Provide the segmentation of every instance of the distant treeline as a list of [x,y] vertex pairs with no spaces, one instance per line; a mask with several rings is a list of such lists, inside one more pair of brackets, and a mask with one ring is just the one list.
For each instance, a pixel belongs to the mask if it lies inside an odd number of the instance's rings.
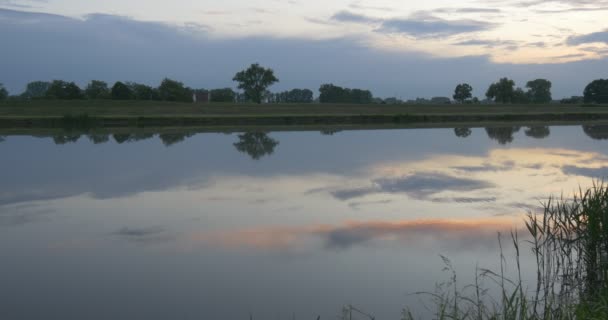
[[238,88],[244,92],[237,92],[230,88],[211,89],[191,89],[178,81],[165,78],[158,87],[132,82],[116,82],[110,87],[105,81],[93,80],[83,90],[73,82],[55,80],[51,82],[37,81],[29,83],[22,94],[9,97],[7,90],[0,83],[0,101],[8,98],[17,100],[46,99],[74,100],[81,99],[148,100],[193,102],[233,102],[278,103],[311,103],[390,104],[490,104],[494,103],[509,104],[540,104],[555,103],[572,104],[591,103],[604,104],[608,103],[608,79],[594,80],[586,86],[582,96],[576,96],[558,101],[553,100],[551,91],[552,83],[544,78],[528,81],[524,89],[516,86],[513,80],[503,77],[487,88],[484,101],[472,95],[473,87],[467,83],[457,84],[452,97],[435,97],[431,99],[402,100],[394,97],[383,99],[374,97],[371,91],[363,89],[345,88],[331,84],[322,84],[319,89],[319,97],[315,100],[312,90],[306,89],[297,89],[276,93],[268,91],[269,86],[279,81],[272,69],[267,69],[257,64],[252,64],[249,68],[236,74],[233,80],[239,83]]

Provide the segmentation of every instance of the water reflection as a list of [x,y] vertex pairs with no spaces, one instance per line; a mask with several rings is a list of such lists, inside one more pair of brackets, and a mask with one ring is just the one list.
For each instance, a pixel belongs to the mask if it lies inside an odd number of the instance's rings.
[[607,140],[608,138],[608,125],[583,125],[583,129],[586,135],[591,138],[597,140]]
[[[608,174],[608,156],[602,142],[593,141],[578,127],[528,127],[490,130],[484,128],[347,131],[329,139],[317,131],[281,133],[195,134],[191,132],[84,132],[86,138],[67,132],[56,141],[76,141],[61,147],[54,146],[47,133],[46,140],[20,136],[10,137],[0,145],[3,156],[0,184],[0,249],[5,275],[0,292],[6,318],[86,318],[99,300],[105,303],[103,318],[119,318],[136,300],[136,308],[150,313],[131,313],[129,318],[166,319],[176,309],[195,319],[242,319],[252,310],[262,318],[289,318],[281,315],[296,313],[298,318],[317,318],[305,313],[311,310],[329,320],[344,303],[362,304],[383,319],[397,319],[403,306],[417,304],[407,293],[431,288],[442,277],[439,253],[449,257],[458,267],[464,284],[476,265],[494,270],[499,260],[496,233],[521,229],[522,214],[537,211],[550,194],[567,196],[599,175]],[[135,143],[153,137],[156,143]],[[497,144],[510,141],[509,149]],[[526,265],[526,255],[522,252],[522,265]]]
[[520,127],[490,127],[485,129],[489,138],[498,141],[499,144],[504,145],[512,143],[514,139],[513,135],[520,130]]
[[465,138],[469,137],[472,133],[471,129],[469,128],[455,128],[454,131],[456,136],[461,138]]
[[266,133],[258,132],[249,132],[242,134],[238,135],[239,142],[234,143],[235,148],[240,152],[248,154],[253,160],[258,160],[265,156],[273,154],[275,148],[280,142],[269,137]]
[[538,139],[543,139],[549,136],[550,134],[550,128],[546,126],[535,126],[533,127],[529,127],[525,130],[525,134],[526,136]]

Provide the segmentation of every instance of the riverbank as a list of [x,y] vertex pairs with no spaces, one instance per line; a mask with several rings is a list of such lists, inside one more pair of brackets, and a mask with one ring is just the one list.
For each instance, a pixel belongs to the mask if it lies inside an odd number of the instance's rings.
[[252,127],[260,126],[287,127],[293,126],[321,128],[327,126],[358,127],[403,127],[482,126],[497,123],[534,123],[565,124],[592,121],[608,121],[608,106],[552,105],[352,105],[330,104],[197,104],[151,101],[41,101],[0,102],[0,128],[54,128],[70,126],[90,126],[106,128],[135,127]]

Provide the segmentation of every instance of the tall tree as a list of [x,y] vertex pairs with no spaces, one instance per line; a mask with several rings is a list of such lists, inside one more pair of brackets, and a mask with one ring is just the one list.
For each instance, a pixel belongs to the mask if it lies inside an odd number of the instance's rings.
[[515,89],[514,90],[515,82],[507,78],[501,78],[498,82],[491,84],[486,93],[487,98],[492,99],[496,102],[503,103],[511,103],[513,99],[514,95]]
[[453,96],[454,100],[458,101],[460,103],[464,103],[470,99],[472,98],[472,93],[473,89],[471,85],[465,83],[463,84],[458,84],[456,88],[455,87],[455,92]]
[[160,100],[160,96],[157,89],[147,85],[133,82],[127,82],[126,84],[131,91],[133,99],[138,100]]
[[356,89],[344,88],[330,84],[323,84],[319,89],[320,94],[319,97],[319,101],[322,103],[350,103],[367,104],[373,102],[373,97],[372,93],[368,90]]
[[1,82],[0,84],[0,101],[8,98],[8,92],[7,90]]
[[129,87],[125,84],[119,81],[114,84],[111,90],[111,95],[112,99],[117,100],[128,100],[132,98],[132,93]]
[[210,91],[210,97],[211,102],[234,102],[236,97],[236,95],[234,91],[230,88],[225,88],[221,89],[214,89]]
[[608,79],[600,79],[594,81],[587,85],[584,91],[584,103],[597,103],[601,104],[608,103]]
[[192,95],[193,91],[182,83],[171,79],[165,78],[161,83],[158,89],[159,95],[161,100],[166,101],[192,102]]
[[244,90],[247,99],[259,104],[262,100],[269,87],[280,80],[274,76],[274,70],[265,68],[256,63],[251,65],[248,69],[238,72],[232,80],[238,82],[238,88]]
[[551,92],[552,84],[551,82],[545,79],[538,79],[527,82],[526,87],[528,90],[527,95],[531,103],[548,103],[552,101],[552,96]]
[[79,99],[83,99],[84,97],[81,89],[73,82],[67,82],[60,80],[54,80],[49,87],[46,94],[46,97],[52,99],[68,100]]
[[35,81],[27,84],[25,91],[20,95],[24,98],[29,99],[38,99],[43,98],[46,96],[47,92],[50,87],[51,83],[50,82],[40,81]]
[[94,80],[89,83],[85,89],[85,94],[87,98],[92,99],[106,99],[110,98],[110,90],[106,82],[101,81],[97,80]]

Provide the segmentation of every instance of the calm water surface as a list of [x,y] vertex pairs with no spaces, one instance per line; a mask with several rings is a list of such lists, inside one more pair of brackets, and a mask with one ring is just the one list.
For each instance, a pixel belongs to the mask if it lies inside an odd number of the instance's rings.
[[[172,134],[159,135],[70,135],[51,137],[10,136],[0,139],[0,257],[0,319],[249,319],[291,319],[335,319],[343,305],[352,304],[382,319],[398,319],[402,309],[410,305],[418,315],[428,314],[413,291],[433,290],[435,283],[448,279],[439,254],[450,258],[465,285],[475,273],[475,266],[496,268],[499,260],[497,233],[519,229],[525,212],[533,211],[551,194],[571,194],[579,185],[589,186],[593,177],[608,176],[608,127],[567,127],[389,130],[383,131]],[[531,268],[528,256],[524,255],[524,270]]]

